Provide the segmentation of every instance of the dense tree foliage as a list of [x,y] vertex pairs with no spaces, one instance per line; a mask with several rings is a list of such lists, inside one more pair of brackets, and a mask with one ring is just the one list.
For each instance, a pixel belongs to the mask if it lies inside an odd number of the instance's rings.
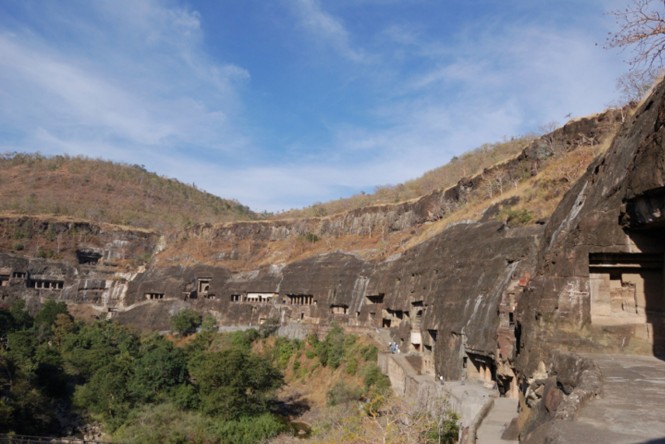
[[171,330],[182,336],[189,335],[195,333],[198,328],[202,323],[202,315],[191,309],[184,309],[171,317]]
[[[36,435],[59,435],[81,420],[98,420],[107,432],[116,434],[122,442],[259,442],[285,429],[283,422],[271,412],[273,392],[283,384],[283,376],[269,360],[252,353],[252,342],[260,336],[255,330],[224,335],[213,333],[213,323],[185,347],[176,347],[169,339],[156,334],[140,337],[120,325],[105,321],[88,324],[72,320],[64,303],[46,301],[32,317],[20,301],[10,307],[0,306],[0,432]],[[191,331],[191,320],[198,327],[202,317],[186,314],[183,333]],[[153,422],[161,425],[152,428],[145,425]],[[183,425],[182,418],[188,418],[188,426]]]
[[[58,436],[74,433],[80,425],[97,422],[113,441],[128,443],[180,443],[191,442],[247,444],[258,443],[287,430],[294,411],[273,396],[284,383],[285,377],[305,380],[320,371],[317,382],[325,392],[328,406],[337,406],[347,413],[346,419],[335,426],[334,430],[346,430],[351,434],[339,441],[348,443],[348,436],[372,436],[370,430],[386,432],[393,421],[388,379],[376,365],[377,348],[333,325],[322,338],[312,335],[304,341],[270,336],[269,329],[218,333],[213,319],[208,319],[195,336],[171,338],[156,334],[139,336],[122,326],[108,321],[86,323],[74,320],[69,314],[65,304],[47,300],[36,312],[29,313],[22,301],[0,308],[0,433]],[[422,433],[431,431],[432,420],[420,420]],[[358,427],[346,423],[351,416],[358,419]],[[408,419],[405,411],[404,425],[417,418]],[[369,438],[364,442],[378,442]]]

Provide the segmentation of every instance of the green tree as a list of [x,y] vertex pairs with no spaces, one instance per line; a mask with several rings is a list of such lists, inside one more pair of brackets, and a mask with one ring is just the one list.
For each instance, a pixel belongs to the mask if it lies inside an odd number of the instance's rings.
[[323,366],[329,366],[334,369],[338,368],[341,363],[344,356],[346,338],[343,329],[337,325],[333,325],[326,335],[324,340],[316,343],[315,347],[320,361]]
[[217,321],[214,316],[208,314],[206,315],[205,315],[201,324],[201,331],[203,332],[210,333],[217,332],[218,330],[218,325]]
[[20,299],[13,302],[10,307],[10,313],[14,321],[14,329],[18,329],[27,328],[32,326],[33,320],[27,310],[25,300]]
[[90,380],[85,385],[77,386],[74,396],[75,405],[85,409],[98,419],[105,423],[111,430],[115,430],[125,422],[134,406],[134,397],[129,385],[134,373],[134,362],[130,356],[123,354],[114,357],[112,361],[95,371]]
[[245,415],[255,415],[266,411],[267,403],[274,391],[283,384],[283,376],[268,361],[245,350],[234,348],[226,351],[206,353],[198,357],[190,366],[190,372],[193,382],[198,388],[202,410],[209,415],[220,416],[227,419],[236,419]]
[[202,318],[199,313],[191,309],[185,309],[172,316],[170,322],[172,331],[173,331],[182,336],[186,336],[195,332],[202,322]]
[[0,338],[5,338],[10,331],[13,331],[15,322],[13,317],[11,313],[7,310],[3,308],[0,308]]
[[35,331],[41,341],[41,339],[51,335],[56,321],[59,315],[70,316],[68,312],[66,304],[63,302],[57,302],[51,299],[47,299],[42,305],[34,318],[34,325]]
[[130,389],[135,397],[144,402],[152,402],[164,396],[168,390],[185,382],[187,375],[187,360],[183,351],[174,347],[171,342],[158,335],[153,335],[142,342],[134,366],[134,372],[129,382]]
[[135,356],[138,350],[139,343],[138,338],[123,326],[106,321],[89,324],[79,324],[77,328],[70,329],[62,338],[61,352],[69,371],[87,380],[101,368],[107,366],[117,355],[124,353],[130,356]]

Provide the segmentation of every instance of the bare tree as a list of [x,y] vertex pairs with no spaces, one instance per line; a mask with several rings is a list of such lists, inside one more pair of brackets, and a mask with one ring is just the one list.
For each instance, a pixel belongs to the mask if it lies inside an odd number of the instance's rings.
[[665,0],[630,0],[629,5],[623,9],[610,12],[616,19],[619,29],[616,33],[611,33],[607,41],[607,46],[611,48],[634,48],[633,57],[627,61],[630,66],[630,72],[619,79],[619,87],[628,100],[634,100],[642,97],[660,74],[663,68],[663,58],[665,54]]
[[625,103],[638,102],[649,93],[657,77],[650,71],[642,71],[630,70],[624,74],[618,79],[617,84],[618,88],[622,94],[622,97]]

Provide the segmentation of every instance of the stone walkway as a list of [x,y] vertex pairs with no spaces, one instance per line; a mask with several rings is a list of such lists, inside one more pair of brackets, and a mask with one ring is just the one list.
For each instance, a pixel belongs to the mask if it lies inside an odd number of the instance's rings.
[[513,418],[517,416],[517,408],[518,402],[516,399],[502,398],[496,398],[491,410],[482,422],[478,430],[476,444],[499,444],[516,443],[519,441],[507,440],[502,440],[501,437],[504,431],[508,426]]
[[[495,390],[491,390],[476,382],[469,381],[465,384],[460,381],[446,381],[442,388],[432,376],[420,375],[416,373],[403,354],[386,355],[405,371],[405,377],[420,385],[431,385],[448,394],[451,407],[460,414],[463,424],[469,425],[474,420],[489,401],[494,401],[491,409],[485,418],[481,422],[476,434],[476,444],[503,444],[516,443],[519,441],[507,440],[502,440],[501,436],[513,418],[517,416],[517,407],[518,403],[517,399],[500,398]],[[377,329],[372,335],[379,344],[388,344],[391,340],[389,332],[383,329]],[[404,383],[392,383],[397,386],[399,391],[404,389]]]
[[584,355],[596,361],[603,374],[603,396],[592,401],[581,409],[575,421],[559,421],[552,433],[555,442],[578,443],[627,444],[665,443],[665,362],[654,357],[623,355]]

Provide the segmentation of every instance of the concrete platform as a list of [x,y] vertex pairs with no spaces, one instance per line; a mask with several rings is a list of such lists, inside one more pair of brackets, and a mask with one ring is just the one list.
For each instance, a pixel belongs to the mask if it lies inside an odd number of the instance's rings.
[[502,398],[495,398],[492,408],[482,422],[477,432],[476,444],[501,444],[516,443],[519,441],[507,440],[502,440],[501,437],[504,431],[508,426],[513,418],[517,416],[517,410],[518,402],[516,399]]
[[603,396],[592,401],[581,409],[575,421],[556,421],[550,432],[554,442],[569,443],[646,444],[665,443],[665,362],[654,357],[623,355],[584,355],[595,361],[600,367],[603,374]]

